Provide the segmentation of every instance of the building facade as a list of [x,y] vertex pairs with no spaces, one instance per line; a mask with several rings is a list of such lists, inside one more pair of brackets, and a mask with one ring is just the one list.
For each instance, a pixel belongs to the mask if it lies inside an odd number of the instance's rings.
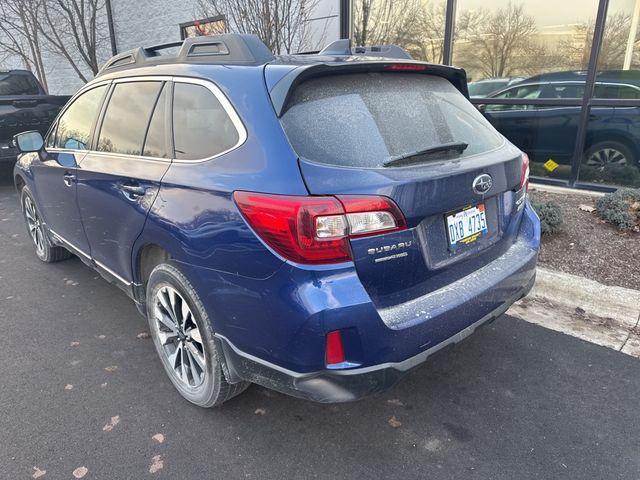
[[[188,27],[206,24],[207,18],[197,0],[111,0],[107,4],[110,11],[111,32],[108,45],[105,41],[99,55],[103,63],[115,52],[121,52],[138,47],[162,44],[180,40],[193,29]],[[326,43],[341,38],[340,23],[341,0],[320,0],[314,7],[308,19],[309,39],[309,50],[320,50]],[[44,58],[49,88],[51,94],[72,94],[83,84],[71,66],[50,55]],[[85,75],[91,76],[88,70]]]

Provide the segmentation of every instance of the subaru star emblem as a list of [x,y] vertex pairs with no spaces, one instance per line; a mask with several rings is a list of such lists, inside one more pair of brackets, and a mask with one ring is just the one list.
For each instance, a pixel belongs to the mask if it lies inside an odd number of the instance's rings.
[[476,177],[472,183],[472,187],[475,193],[482,195],[486,194],[492,187],[493,182],[491,176],[487,174],[483,174]]

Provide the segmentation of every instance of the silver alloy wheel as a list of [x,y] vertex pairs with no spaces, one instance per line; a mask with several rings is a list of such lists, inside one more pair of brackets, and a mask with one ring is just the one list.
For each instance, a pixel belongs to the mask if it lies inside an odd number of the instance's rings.
[[28,227],[29,233],[39,253],[42,254],[45,249],[45,239],[43,226],[34,203],[28,195],[25,195],[24,204],[24,212]]
[[628,161],[624,153],[615,148],[607,147],[594,151],[587,159],[587,165],[600,168],[603,168],[607,165],[621,165],[619,166],[627,165]]
[[206,357],[202,338],[193,314],[186,301],[177,290],[169,286],[163,286],[158,291],[154,300],[153,322],[165,359],[179,380],[187,387],[196,388],[204,382],[206,374]]

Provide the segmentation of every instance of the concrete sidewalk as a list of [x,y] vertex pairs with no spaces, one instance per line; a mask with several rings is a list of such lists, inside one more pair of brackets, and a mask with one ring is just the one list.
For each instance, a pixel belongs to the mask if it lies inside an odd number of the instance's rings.
[[524,320],[600,345],[640,358],[640,291],[618,287],[607,286],[595,281],[573,275],[539,267],[536,284],[530,295],[515,304],[508,313]]

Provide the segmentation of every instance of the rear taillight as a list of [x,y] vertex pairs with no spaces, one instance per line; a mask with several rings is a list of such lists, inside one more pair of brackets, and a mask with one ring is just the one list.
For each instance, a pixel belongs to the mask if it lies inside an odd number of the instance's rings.
[[529,182],[530,166],[529,158],[526,153],[522,153],[521,158],[521,175],[520,188],[527,192],[528,189]]
[[393,201],[385,197],[373,196],[289,196],[237,191],[234,195],[235,203],[249,224],[264,242],[285,258],[294,262],[314,264],[333,263],[351,260],[350,238],[372,235],[406,229],[406,222],[403,215]]

